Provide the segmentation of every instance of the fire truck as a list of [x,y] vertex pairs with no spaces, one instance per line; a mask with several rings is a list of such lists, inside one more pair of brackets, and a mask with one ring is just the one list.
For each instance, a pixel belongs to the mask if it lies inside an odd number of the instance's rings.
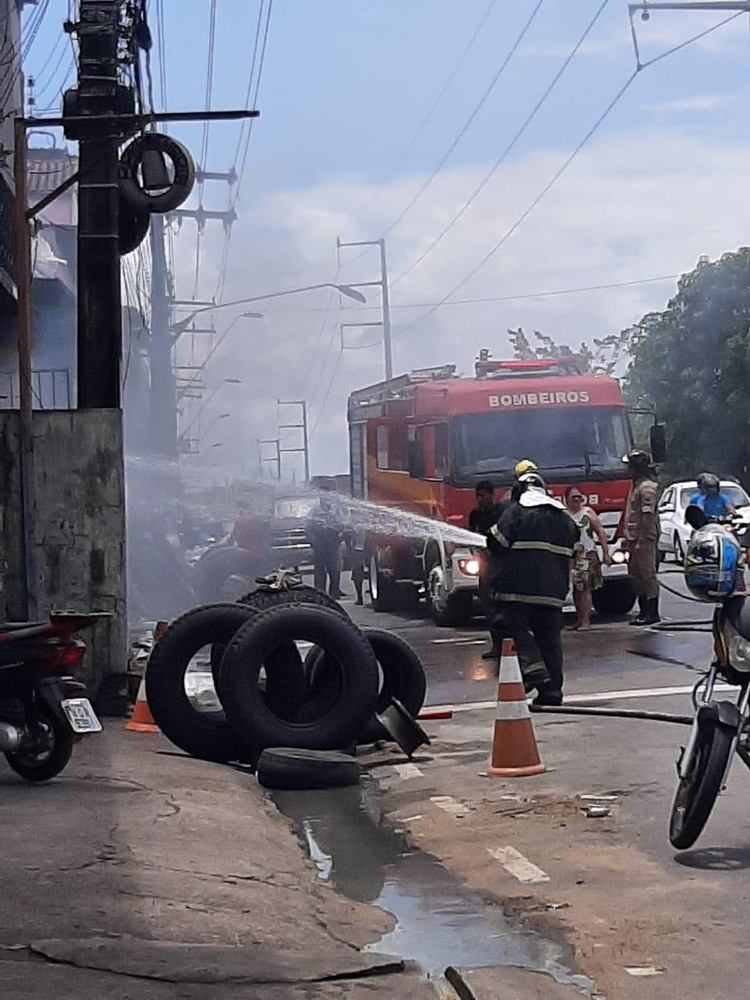
[[[484,349],[475,364],[475,377],[460,377],[454,365],[416,370],[351,393],[348,404],[351,490],[354,497],[435,519],[435,531],[415,537],[371,531],[366,540],[371,604],[377,612],[408,608],[424,597],[437,625],[460,625],[471,619],[478,590],[479,563],[470,548],[444,540],[440,524],[466,526],[475,501],[475,485],[482,480],[490,480],[502,496],[511,486],[517,461],[533,459],[554,495],[562,498],[568,484],[576,483],[599,515],[608,539],[614,565],[603,568],[604,586],[593,594],[596,609],[604,615],[625,614],[635,603],[622,544],[623,515],[631,482],[621,458],[633,448],[632,433],[619,384],[614,378],[588,373],[578,357],[528,361],[500,361]],[[652,451],[657,452],[660,425],[652,432]]]

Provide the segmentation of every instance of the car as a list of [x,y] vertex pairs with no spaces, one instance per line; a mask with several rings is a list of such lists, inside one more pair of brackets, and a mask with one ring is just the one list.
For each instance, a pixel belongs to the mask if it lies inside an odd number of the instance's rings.
[[[692,530],[685,520],[685,511],[691,498],[697,491],[696,481],[674,482],[664,490],[660,499],[658,509],[660,528],[658,547],[660,558],[667,554],[673,554],[677,562],[682,563]],[[742,520],[750,526],[750,496],[738,483],[727,480],[721,480],[720,491],[726,494]]]

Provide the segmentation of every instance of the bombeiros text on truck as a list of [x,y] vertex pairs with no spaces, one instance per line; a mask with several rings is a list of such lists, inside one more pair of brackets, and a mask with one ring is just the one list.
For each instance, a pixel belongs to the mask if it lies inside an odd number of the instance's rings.
[[[516,462],[532,458],[555,496],[562,497],[568,484],[576,483],[600,516],[614,561],[603,568],[604,586],[593,595],[596,608],[602,614],[625,614],[635,602],[622,545],[623,517],[631,481],[621,458],[633,448],[632,432],[618,380],[586,371],[584,362],[575,356],[534,361],[500,361],[483,349],[476,363],[474,377],[458,376],[454,365],[416,370],[351,393],[348,408],[352,496],[463,527],[475,502],[475,485],[481,480],[491,480],[502,497],[512,485]],[[424,595],[437,624],[458,625],[471,618],[478,589],[478,564],[470,549],[443,540],[438,523],[433,537],[415,539],[373,530],[367,536],[371,602],[377,611],[412,607]],[[654,447],[662,428],[654,426]]]

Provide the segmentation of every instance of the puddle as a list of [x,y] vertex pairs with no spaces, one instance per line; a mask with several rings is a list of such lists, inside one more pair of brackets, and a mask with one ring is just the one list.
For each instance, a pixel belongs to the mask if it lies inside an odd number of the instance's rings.
[[389,953],[418,963],[429,977],[445,987],[443,972],[447,966],[477,968],[512,966],[547,973],[560,983],[577,986],[583,997],[601,998],[588,978],[577,975],[571,970],[572,950],[525,928],[505,913],[501,906],[489,903],[477,892],[467,887],[433,856],[407,846],[404,839],[383,823],[376,785],[366,780],[360,788],[273,793],[278,809],[293,821],[322,879],[344,895],[358,902],[375,904],[395,915],[396,928],[366,950]]

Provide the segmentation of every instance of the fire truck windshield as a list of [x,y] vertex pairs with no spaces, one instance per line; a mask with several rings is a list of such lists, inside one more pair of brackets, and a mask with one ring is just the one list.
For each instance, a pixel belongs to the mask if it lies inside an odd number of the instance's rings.
[[617,406],[587,407],[509,410],[502,412],[469,414],[455,417],[451,425],[453,482],[458,486],[473,486],[480,477],[489,476],[498,484],[512,482],[515,464],[526,457],[538,465],[540,473],[553,481],[582,476],[592,479],[618,479],[627,477],[621,458],[632,449],[632,437],[625,409]]

